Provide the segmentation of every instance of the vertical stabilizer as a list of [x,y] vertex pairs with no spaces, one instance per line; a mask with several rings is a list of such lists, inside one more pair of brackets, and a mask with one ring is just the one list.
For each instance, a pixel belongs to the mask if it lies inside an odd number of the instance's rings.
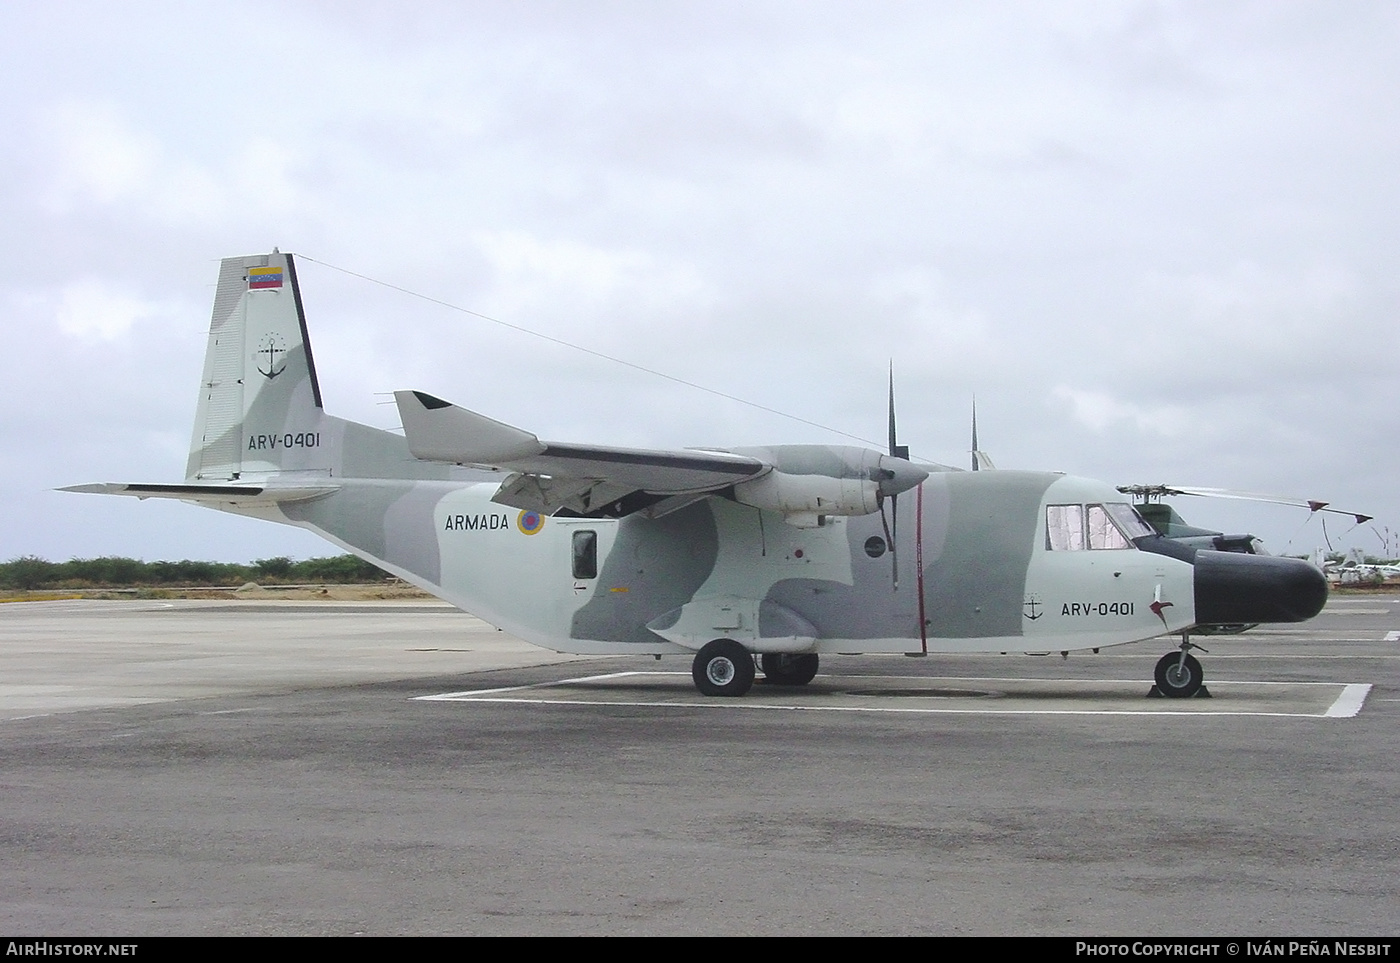
[[191,481],[229,480],[273,471],[329,469],[330,464],[325,422],[292,255],[275,251],[269,255],[228,258],[222,260],[186,476]]

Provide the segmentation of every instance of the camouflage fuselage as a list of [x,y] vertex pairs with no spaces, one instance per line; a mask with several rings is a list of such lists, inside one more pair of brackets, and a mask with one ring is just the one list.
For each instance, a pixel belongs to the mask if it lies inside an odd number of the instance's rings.
[[[339,480],[340,490],[318,499],[244,512],[305,527],[529,642],[559,651],[581,653],[693,651],[714,638],[732,638],[759,652],[1058,651],[1108,646],[1182,630],[1194,621],[1191,564],[1128,547],[1114,550],[1050,551],[1045,532],[1046,505],[1109,503],[1122,497],[1102,483],[1057,474],[1009,471],[972,473],[936,472],[898,504],[897,577],[880,515],[830,519],[822,528],[796,528],[777,515],[713,496],[659,519],[525,518],[530,514],[494,503],[496,477],[458,469],[461,480]],[[596,546],[596,574],[583,578],[575,569],[575,540],[582,534]]]

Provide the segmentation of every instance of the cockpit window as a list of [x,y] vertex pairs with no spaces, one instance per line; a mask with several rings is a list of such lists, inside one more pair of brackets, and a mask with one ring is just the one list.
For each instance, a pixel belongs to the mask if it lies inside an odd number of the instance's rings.
[[1157,534],[1155,530],[1130,503],[1108,503],[1103,506],[1127,537],[1133,539]]
[[1090,549],[1099,550],[1132,548],[1131,544],[1114,523],[1104,505],[1094,504],[1088,506],[1087,518],[1088,528],[1088,542]]
[[1134,548],[1132,539],[1152,534],[1153,530],[1141,517],[1131,505],[1126,503],[1047,505],[1046,514],[1046,548],[1052,551],[1117,550]]
[[1046,511],[1046,548],[1052,551],[1076,551],[1084,549],[1084,507],[1078,504],[1048,505]]

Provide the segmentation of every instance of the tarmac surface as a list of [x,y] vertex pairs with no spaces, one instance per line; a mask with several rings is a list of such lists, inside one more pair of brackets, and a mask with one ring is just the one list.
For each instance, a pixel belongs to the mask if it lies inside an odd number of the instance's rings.
[[147,936],[171,934],[1035,934],[1077,936],[1395,936],[1400,927],[1400,596],[1336,596],[1313,622],[1200,640],[1210,699],[1146,699],[1155,661],[1172,646],[1166,639],[1062,658],[1021,656],[823,657],[821,675],[803,690],[758,685],[743,699],[705,699],[693,690],[686,658],[576,658],[540,651],[438,603],[65,601],[0,604],[0,934]]

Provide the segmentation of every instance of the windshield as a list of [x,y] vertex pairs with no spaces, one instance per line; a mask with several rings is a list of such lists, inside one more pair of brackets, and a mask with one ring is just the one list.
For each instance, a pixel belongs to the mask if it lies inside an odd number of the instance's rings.
[[1128,538],[1135,539],[1144,536],[1156,534],[1156,530],[1145,520],[1133,505],[1126,503],[1107,503],[1104,507]]

